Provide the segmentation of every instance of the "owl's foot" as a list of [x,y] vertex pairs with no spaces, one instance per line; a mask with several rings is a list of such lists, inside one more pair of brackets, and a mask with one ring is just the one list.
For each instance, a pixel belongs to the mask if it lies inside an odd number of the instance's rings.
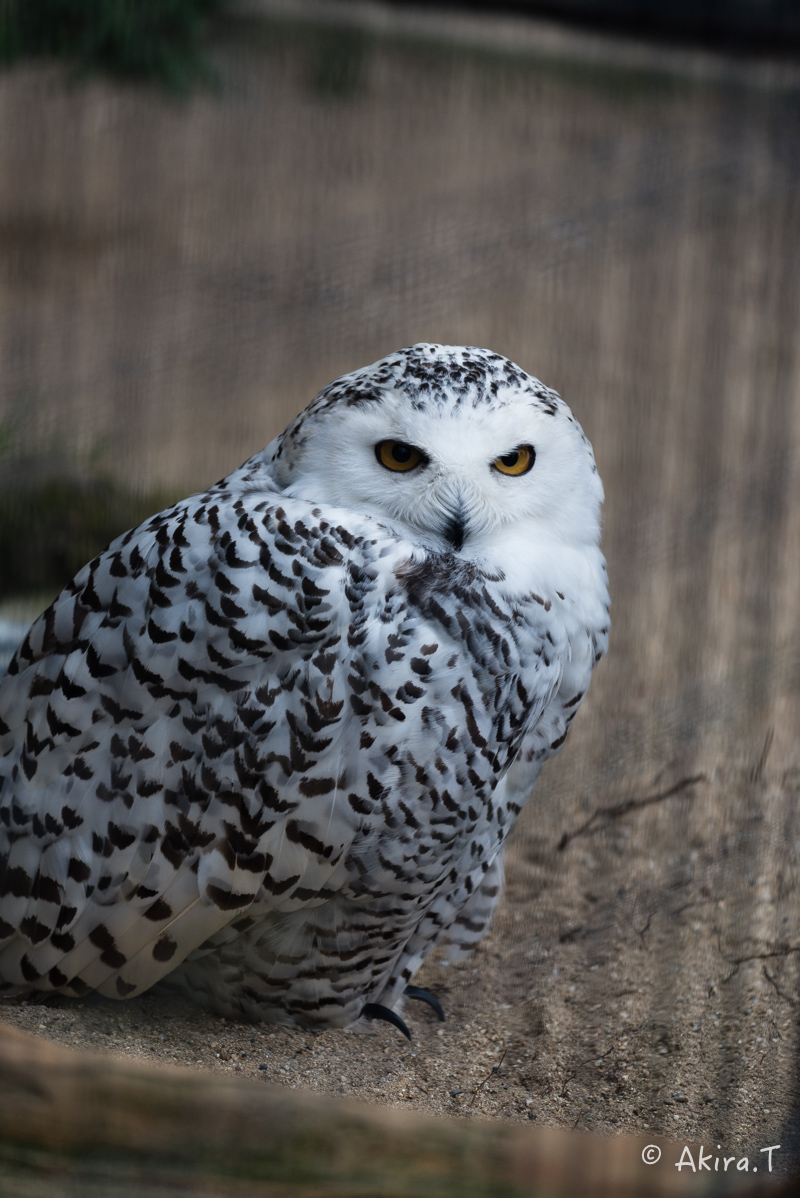
[[385,1021],[393,1025],[410,1041],[412,1037],[410,1032],[402,1018],[389,1008],[375,1003],[367,1003],[362,1010],[361,1016],[368,1019],[377,1019]]
[[445,1022],[445,1015],[442,1006],[435,994],[426,989],[408,984],[405,989],[405,995],[409,998],[421,1001],[430,1006],[436,1014],[439,1022]]

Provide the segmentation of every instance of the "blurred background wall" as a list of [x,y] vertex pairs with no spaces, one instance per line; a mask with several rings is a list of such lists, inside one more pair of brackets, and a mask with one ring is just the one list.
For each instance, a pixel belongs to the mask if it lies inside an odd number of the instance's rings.
[[[220,87],[180,101],[135,84],[66,81],[60,67],[23,66],[0,78],[0,409],[5,487],[59,474],[93,477],[155,505],[218,478],[270,439],[331,377],[419,339],[482,344],[508,355],[564,394],[590,435],[607,488],[606,541],[615,588],[615,641],[660,671],[662,695],[688,676],[716,679],[736,667],[740,685],[763,687],[770,670],[797,678],[798,494],[800,71],[735,68],[716,78],[667,56],[645,69],[537,48],[536,32],[518,23],[517,53],[488,36],[492,22],[426,26],[424,21],[323,24],[296,19],[304,6],[264,4],[220,22],[214,40]],[[7,557],[2,582],[6,593],[27,584]],[[58,520],[69,517],[59,492]]]
[[[264,445],[331,378],[418,340],[486,345],[509,356],[564,395],[592,440],[607,495],[604,538],[613,596],[611,649],[561,761],[549,771],[515,841],[509,894],[520,909],[551,891],[554,944],[568,922],[584,927],[599,861],[607,890],[606,958],[626,883],[634,886],[641,918],[625,924],[631,956],[653,918],[664,916],[663,948],[638,1002],[658,1024],[690,959],[697,971],[687,1022],[718,1019],[707,1084],[715,1092],[742,1084],[742,1058],[729,1058],[718,1020],[765,989],[767,960],[785,994],[797,993],[800,751],[800,66],[714,58],[569,35],[516,20],[357,5],[322,7],[264,3],[232,8],[213,25],[218,86],[179,100],[137,84],[66,78],[62,66],[25,63],[0,77],[0,581],[6,598],[34,594],[39,607],[108,536],[179,495],[214,481]],[[616,817],[595,821],[592,853],[558,865],[557,842],[598,809],[666,791],[692,777],[704,779],[622,836]],[[762,1059],[752,1103],[782,1085],[785,1111],[793,1099],[794,1008],[788,1000],[780,1059]],[[525,973],[550,1000],[551,970],[509,922]],[[689,932],[675,914],[688,888],[706,914]]]

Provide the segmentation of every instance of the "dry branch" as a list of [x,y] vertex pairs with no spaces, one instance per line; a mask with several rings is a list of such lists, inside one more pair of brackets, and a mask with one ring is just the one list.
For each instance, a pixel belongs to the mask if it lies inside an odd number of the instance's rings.
[[676,795],[706,779],[706,775],[701,773],[696,775],[682,779],[666,790],[638,799],[629,799],[613,805],[596,809],[589,818],[575,830],[563,834],[558,844],[558,851],[563,851],[572,840],[590,831],[595,822],[601,819],[615,819],[637,810],[659,803]]

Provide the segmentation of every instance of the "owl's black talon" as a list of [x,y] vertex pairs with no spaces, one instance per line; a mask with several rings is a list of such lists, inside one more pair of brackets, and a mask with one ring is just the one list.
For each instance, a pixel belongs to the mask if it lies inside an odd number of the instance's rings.
[[387,1007],[374,1003],[369,1003],[364,1006],[361,1013],[362,1017],[369,1019],[377,1019],[385,1021],[391,1024],[395,1027],[411,1042],[411,1034],[407,1026],[401,1017]]
[[427,989],[411,985],[405,987],[405,995],[410,998],[424,1002],[432,1008],[436,1014],[439,1022],[444,1022],[446,1021],[443,1009],[437,997]]

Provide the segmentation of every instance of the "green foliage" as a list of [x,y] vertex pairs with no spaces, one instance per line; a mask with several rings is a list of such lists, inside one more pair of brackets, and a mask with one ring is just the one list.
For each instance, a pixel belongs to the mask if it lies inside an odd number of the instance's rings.
[[0,490],[0,600],[15,596],[37,593],[57,593],[86,562],[90,560],[118,535],[168,505],[169,497],[161,494],[142,495],[120,488],[107,479],[80,480],[59,477]]
[[228,0],[0,0],[0,64],[9,64],[24,56],[54,56],[70,59],[82,70],[100,70],[130,78],[156,79],[175,91],[184,92],[196,82],[210,82],[214,76],[204,51],[201,37],[204,20],[220,10]]

